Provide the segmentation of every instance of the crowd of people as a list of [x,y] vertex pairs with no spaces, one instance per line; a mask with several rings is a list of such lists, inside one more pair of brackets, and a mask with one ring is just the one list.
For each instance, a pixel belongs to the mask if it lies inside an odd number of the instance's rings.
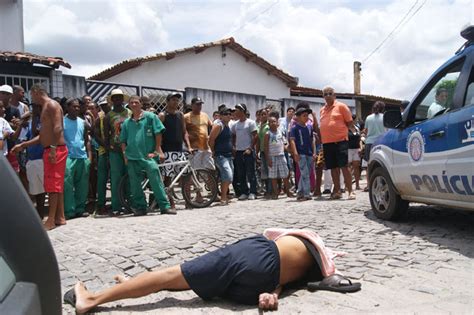
[[[141,184],[145,172],[161,214],[176,214],[176,201],[165,191],[182,166],[158,167],[161,163],[184,161],[192,154],[193,167],[216,170],[220,183],[219,205],[227,205],[234,196],[239,201],[256,199],[260,195],[269,199],[278,199],[281,194],[302,202],[328,194],[331,199],[341,199],[346,192],[348,199],[356,199],[354,191],[360,189],[360,171],[369,159],[371,145],[384,130],[382,117],[384,109],[383,102],[376,102],[364,125],[357,121],[347,105],[337,100],[335,90],[328,86],[323,89],[324,105],[317,116],[306,102],[287,108],[285,117],[270,107],[259,109],[253,121],[245,104],[219,105],[212,118],[202,111],[203,100],[196,97],[181,111],[182,94],[176,93],[167,94],[165,110],[156,113],[146,97],[130,96],[115,88],[107,97],[96,103],[87,94],[81,98],[50,99],[44,86],[35,85],[30,89],[31,103],[26,99],[24,89],[20,86],[2,85],[0,89],[0,148],[35,203],[41,219],[45,214],[46,193],[49,207],[48,217],[44,224],[47,230],[65,224],[67,220],[92,213],[114,216],[124,212],[119,196],[119,184],[122,177],[128,173],[135,215],[146,214],[147,205]],[[111,203],[107,203],[107,184],[110,180]]]

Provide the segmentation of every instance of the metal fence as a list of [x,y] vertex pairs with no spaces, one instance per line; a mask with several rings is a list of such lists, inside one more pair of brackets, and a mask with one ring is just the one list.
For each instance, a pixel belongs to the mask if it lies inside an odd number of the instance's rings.
[[143,97],[148,97],[150,105],[156,112],[160,112],[166,110],[166,99],[167,95],[174,92],[179,92],[182,96],[179,106],[179,110],[182,110],[184,106],[184,102],[185,98],[184,91],[170,89],[166,89],[154,87],[143,87],[135,85],[130,85],[118,83],[98,81],[90,80],[86,81],[87,94],[96,102],[108,96],[112,90],[118,88],[128,95],[137,95]]
[[40,84],[50,89],[49,78],[43,77],[26,76],[18,75],[4,74],[0,74],[0,85],[6,84],[12,86],[18,85],[23,87],[26,95],[29,99],[29,92],[31,87],[35,84]]

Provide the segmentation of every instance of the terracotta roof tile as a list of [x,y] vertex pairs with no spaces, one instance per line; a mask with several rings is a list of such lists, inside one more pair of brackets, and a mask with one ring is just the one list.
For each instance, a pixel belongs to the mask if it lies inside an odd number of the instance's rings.
[[220,46],[224,46],[233,50],[246,58],[246,60],[254,63],[268,71],[268,73],[277,77],[286,82],[289,87],[296,86],[298,82],[298,78],[294,77],[273,65],[268,62],[264,59],[236,42],[233,37],[230,37],[222,40],[198,45],[163,53],[158,53],[155,55],[125,60],[90,77],[91,80],[105,80],[125,71],[139,66],[144,63],[165,58],[167,60],[172,59],[181,54],[193,51],[199,53],[209,48]]
[[54,68],[58,68],[61,66],[71,69],[71,65],[60,57],[50,57],[38,55],[26,52],[18,52],[4,51],[0,51],[0,61],[13,62],[23,62],[32,64],[36,63],[37,64],[42,64]]

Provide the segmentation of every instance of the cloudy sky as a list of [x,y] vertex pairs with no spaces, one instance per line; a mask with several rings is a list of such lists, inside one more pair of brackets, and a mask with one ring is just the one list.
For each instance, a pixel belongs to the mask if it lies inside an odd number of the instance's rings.
[[459,48],[464,42],[459,35],[460,29],[469,24],[474,24],[474,0],[401,0],[397,1],[379,0],[263,0],[259,1],[241,0],[185,0],[126,1],[114,0],[23,0],[24,10],[25,51],[52,56],[61,56],[72,64],[73,68],[65,72],[87,77],[123,60],[191,46],[232,36],[241,44],[285,71],[299,78],[300,85],[319,89],[328,84],[335,86],[340,92],[353,92],[352,76],[353,60],[362,61],[362,93],[405,99],[410,99],[428,76]]

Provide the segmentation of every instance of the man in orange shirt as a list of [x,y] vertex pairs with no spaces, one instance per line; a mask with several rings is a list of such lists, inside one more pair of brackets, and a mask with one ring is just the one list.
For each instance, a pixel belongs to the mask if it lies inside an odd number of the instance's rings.
[[191,102],[191,112],[184,115],[184,119],[189,137],[189,141],[191,146],[190,151],[194,151],[193,168],[203,168],[214,169],[214,165],[212,161],[212,156],[208,144],[209,132],[212,127],[212,122],[206,113],[202,113],[202,106],[204,102],[198,97],[194,97]]
[[341,169],[343,174],[346,189],[349,195],[347,199],[355,199],[355,194],[352,190],[352,179],[350,171],[348,167],[348,129],[354,129],[352,115],[347,105],[336,100],[335,90],[328,86],[323,89],[323,94],[326,104],[320,109],[320,129],[321,139],[323,146],[326,169],[330,169],[334,185],[334,189],[331,195],[331,199],[342,199],[340,187],[340,175]]

